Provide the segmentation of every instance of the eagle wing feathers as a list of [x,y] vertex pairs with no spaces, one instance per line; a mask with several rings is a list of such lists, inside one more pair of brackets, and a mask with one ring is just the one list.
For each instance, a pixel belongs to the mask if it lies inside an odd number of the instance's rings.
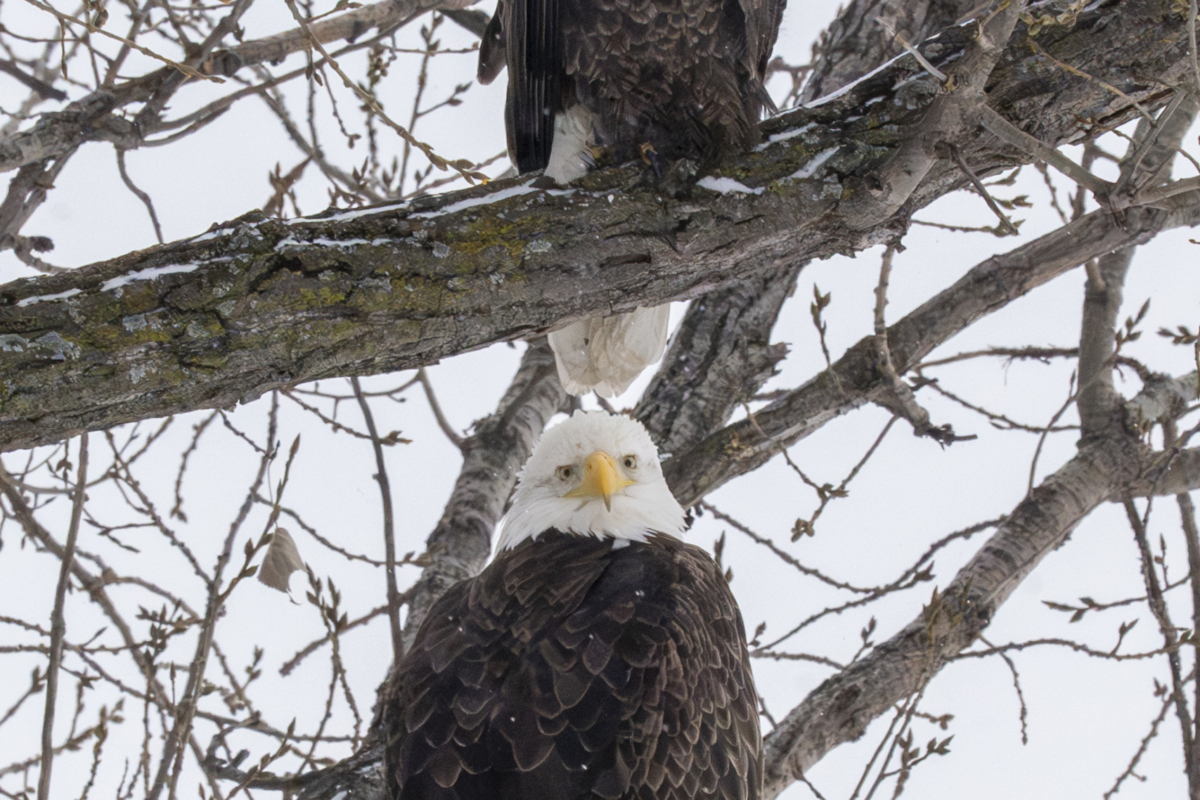
[[[554,134],[555,115],[562,109],[563,59],[563,43],[560,34],[560,0],[504,0],[495,16],[500,17],[507,62],[510,68],[506,110],[506,123],[509,149],[520,173],[544,168],[548,162]],[[483,65],[481,52],[481,74]]]
[[585,539],[551,531],[502,553],[479,577],[456,585],[433,606],[412,648],[391,680],[385,715],[387,767],[395,798],[487,798],[521,800],[588,798],[752,800],[762,780],[756,703],[740,617],[720,571],[700,549],[661,535],[614,551],[610,540]]
[[503,22],[505,15],[505,0],[499,0],[496,11],[485,28],[480,45],[480,51],[477,79],[481,84],[486,85],[492,83],[506,65],[506,46]]
[[752,145],[757,137],[757,121],[763,107],[773,107],[763,83],[786,1],[782,0],[501,0],[481,44],[479,80],[489,84],[507,62],[510,72],[506,115],[510,152],[521,173],[546,167],[554,135],[554,115],[581,104],[596,116],[595,146],[612,148],[618,161],[637,157],[637,147],[648,143],[670,158],[689,156],[716,158]]

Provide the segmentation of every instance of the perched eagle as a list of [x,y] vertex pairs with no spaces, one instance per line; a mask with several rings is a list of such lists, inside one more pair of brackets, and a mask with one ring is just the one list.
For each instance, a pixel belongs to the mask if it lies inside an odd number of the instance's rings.
[[[661,175],[669,161],[686,158],[708,163],[751,147],[758,139],[757,123],[763,108],[772,105],[763,83],[786,0],[501,0],[480,44],[479,82],[490,83],[506,65],[509,71],[506,118],[509,154],[520,173],[544,169],[549,177],[563,184],[582,176],[600,153],[618,163],[643,158]],[[549,334],[566,391],[581,395],[592,389],[607,397],[623,392],[642,369],[660,358],[668,335],[666,306],[606,318],[584,319]]]
[[720,569],[704,551],[675,537],[685,529],[684,514],[663,480],[656,449],[642,425],[626,417],[579,412],[544,435],[524,469],[492,561],[479,576],[456,584],[429,610],[411,649],[393,671],[384,701],[385,769],[392,800],[756,800],[761,794],[762,770],[757,704],[740,614]]

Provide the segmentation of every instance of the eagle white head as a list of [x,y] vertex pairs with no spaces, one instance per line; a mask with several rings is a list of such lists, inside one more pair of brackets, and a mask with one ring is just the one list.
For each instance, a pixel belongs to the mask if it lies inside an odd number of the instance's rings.
[[511,508],[503,520],[496,550],[508,549],[551,528],[579,535],[643,541],[649,533],[680,534],[685,529],[684,511],[672,495],[662,475],[657,449],[642,424],[632,419],[599,411],[579,412],[543,434],[521,472]]

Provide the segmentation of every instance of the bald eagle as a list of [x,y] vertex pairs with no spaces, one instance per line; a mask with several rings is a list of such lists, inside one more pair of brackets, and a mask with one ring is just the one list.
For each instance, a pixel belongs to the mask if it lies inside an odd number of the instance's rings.
[[[544,169],[547,177],[564,184],[583,175],[601,152],[617,163],[643,158],[661,175],[668,161],[686,158],[709,163],[752,146],[758,139],[757,123],[764,107],[773,107],[763,83],[786,0],[500,0],[481,43],[478,79],[489,84],[506,65],[509,71],[506,116],[509,154],[520,173]],[[668,335],[666,306],[606,318],[584,319],[549,334],[563,385],[573,395],[593,390],[606,397],[623,392],[644,367],[660,358]]]
[[411,649],[393,671],[384,700],[385,766],[391,799],[406,800],[756,800],[761,793],[762,763],[757,703],[740,614],[719,566],[702,550],[677,539],[685,527],[684,514],[663,479],[656,449],[640,423],[599,412],[579,413],[545,433],[523,470],[492,561],[479,576],[456,584],[429,610]]

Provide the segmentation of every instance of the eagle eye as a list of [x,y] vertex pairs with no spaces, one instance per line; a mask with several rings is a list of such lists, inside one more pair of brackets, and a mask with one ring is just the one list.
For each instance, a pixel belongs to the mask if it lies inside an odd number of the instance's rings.
[[624,456],[622,462],[624,467],[628,470],[633,470],[637,468],[637,457],[631,454]]
[[574,475],[574,468],[568,464],[557,468],[555,472],[556,477],[561,481],[569,481]]

